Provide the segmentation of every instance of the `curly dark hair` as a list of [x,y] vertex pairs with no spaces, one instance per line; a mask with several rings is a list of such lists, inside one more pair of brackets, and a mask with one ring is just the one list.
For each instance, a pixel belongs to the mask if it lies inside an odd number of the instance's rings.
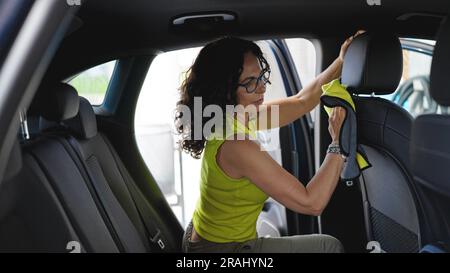
[[[206,106],[213,104],[219,106],[225,114],[226,109],[226,105],[237,106],[237,95],[236,93],[240,76],[243,70],[244,56],[247,53],[252,53],[257,57],[261,65],[269,68],[261,50],[257,44],[252,41],[234,37],[224,37],[211,42],[204,46],[198,55],[194,63],[188,70],[185,78],[180,88],[180,99],[177,103],[177,107],[175,111],[175,127],[176,131],[181,137],[179,144],[184,151],[190,154],[194,158],[199,159],[207,141],[205,137],[202,133],[201,139],[194,139],[194,131],[192,127],[195,118],[201,119],[202,128],[212,117],[194,117],[194,97],[200,97],[202,100],[202,113]],[[187,106],[192,114],[189,119],[183,119],[183,113],[180,109],[180,106]]]

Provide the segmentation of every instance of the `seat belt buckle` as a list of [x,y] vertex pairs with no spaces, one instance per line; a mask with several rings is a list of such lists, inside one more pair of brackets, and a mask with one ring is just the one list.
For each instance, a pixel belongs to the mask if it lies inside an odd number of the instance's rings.
[[165,244],[164,243],[160,237],[161,236],[161,232],[158,228],[157,231],[157,232],[155,236],[151,237],[150,236],[150,241],[154,243],[157,243],[158,245],[161,249],[162,251],[165,247]]

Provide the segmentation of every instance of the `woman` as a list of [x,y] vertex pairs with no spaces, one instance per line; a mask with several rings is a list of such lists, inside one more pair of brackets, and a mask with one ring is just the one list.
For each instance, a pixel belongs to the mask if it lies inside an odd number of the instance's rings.
[[[175,119],[177,131],[181,134],[181,148],[198,159],[203,152],[199,199],[191,222],[186,230],[183,241],[183,251],[188,252],[343,252],[342,244],[336,239],[326,235],[307,235],[276,238],[257,238],[256,221],[266,199],[270,196],[288,208],[299,213],[319,216],[327,204],[337,184],[344,161],[338,147],[339,133],[345,115],[344,108],[335,108],[329,118],[329,131],[332,141],[321,167],[306,187],[262,150],[259,144],[251,139],[256,130],[270,129],[276,126],[284,126],[294,121],[310,111],[319,104],[322,85],[340,77],[344,55],[353,37],[346,40],[341,47],[339,56],[331,65],[296,95],[263,104],[265,85],[269,83],[270,68],[259,47],[254,42],[232,37],[226,37],[210,43],[201,50],[181,87],[181,99],[177,105],[187,107],[194,113],[194,102],[200,98],[202,110],[209,105],[216,105],[225,112],[227,105],[249,107],[256,109],[255,114],[240,113],[226,114],[224,120],[225,127],[216,126],[212,133],[195,134],[194,129],[202,130],[211,117],[201,117],[201,127],[197,128],[193,125],[199,118],[198,114],[187,119],[179,109]],[[266,124],[255,122],[277,110],[278,118],[266,118]],[[226,126],[230,126],[231,130],[222,131]]]

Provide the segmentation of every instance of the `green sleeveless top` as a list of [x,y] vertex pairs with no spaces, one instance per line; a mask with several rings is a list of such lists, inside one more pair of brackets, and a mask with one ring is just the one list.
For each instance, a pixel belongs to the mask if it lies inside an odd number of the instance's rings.
[[[218,243],[233,242],[242,242],[257,238],[256,226],[256,222],[266,200],[269,197],[247,178],[235,179],[228,176],[220,167],[217,163],[216,158],[217,151],[224,142],[224,137],[218,138],[211,137],[206,143],[201,168],[200,197],[197,203],[193,216],[192,222],[197,233],[203,238],[209,241]],[[256,139],[256,127],[255,120],[249,121],[249,128],[239,121],[227,115],[226,122],[233,129],[225,134],[226,138],[236,134],[245,134]]]

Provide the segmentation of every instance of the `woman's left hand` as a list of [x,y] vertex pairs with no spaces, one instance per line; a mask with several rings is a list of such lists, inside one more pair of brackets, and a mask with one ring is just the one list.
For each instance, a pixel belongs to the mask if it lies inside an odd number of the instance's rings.
[[358,30],[355,35],[352,36],[345,40],[341,47],[339,55],[339,60],[343,62],[345,54],[349,46],[355,37],[356,37],[361,34],[365,32],[365,30]]

